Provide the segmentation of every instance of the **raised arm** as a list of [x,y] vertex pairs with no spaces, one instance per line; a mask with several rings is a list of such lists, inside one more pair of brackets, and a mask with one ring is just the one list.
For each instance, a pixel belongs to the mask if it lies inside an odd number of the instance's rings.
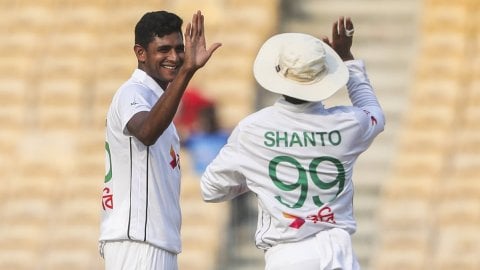
[[347,17],[340,17],[337,21],[332,24],[332,40],[330,41],[324,36],[323,41],[329,44],[345,62],[349,71],[349,78],[347,85],[348,94],[353,106],[360,108],[371,118],[371,125],[378,131],[372,132],[376,134],[382,129],[385,122],[384,114],[369,80],[363,60],[354,60],[354,56],[351,52],[351,48],[353,39],[354,27],[351,18]]

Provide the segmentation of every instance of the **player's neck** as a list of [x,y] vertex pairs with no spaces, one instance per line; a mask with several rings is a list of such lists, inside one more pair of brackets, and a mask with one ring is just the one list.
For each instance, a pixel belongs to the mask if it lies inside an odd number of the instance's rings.
[[301,104],[309,102],[307,101],[298,99],[288,96],[284,95],[285,100],[290,103],[295,104]]

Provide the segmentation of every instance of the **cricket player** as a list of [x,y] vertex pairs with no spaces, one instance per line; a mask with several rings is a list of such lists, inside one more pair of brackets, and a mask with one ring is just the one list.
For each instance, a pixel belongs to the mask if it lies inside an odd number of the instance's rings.
[[[341,17],[333,24],[332,39],[325,38],[321,40],[307,34],[287,33],[276,35],[267,40],[260,49],[254,63],[253,72],[258,83],[265,89],[283,95],[271,106],[263,109],[243,119],[235,128],[225,146],[207,168],[201,179],[201,189],[204,200],[210,202],[219,202],[229,200],[241,194],[252,191],[258,199],[258,224],[255,236],[257,248],[265,250],[266,270],[287,270],[300,269],[305,270],[360,269],[352,247],[351,236],[357,229],[352,206],[354,189],[352,178],[355,162],[362,152],[366,151],[376,137],[384,128],[384,115],[367,76],[363,61],[354,59],[351,49],[354,28],[350,18]],[[352,105],[327,108],[321,102],[346,85]]]
[[195,73],[205,65],[216,49],[220,47],[221,43],[214,43],[207,50],[205,42],[204,15],[199,11],[192,16],[192,21],[187,24],[185,32],[182,36],[182,19],[175,14],[164,11],[147,12],[136,25],[134,51],[139,65],[130,78],[121,86],[114,96],[107,115],[106,130],[106,173],[102,199],[102,215],[100,231],[100,251],[105,260],[105,270],[178,270],[177,254],[181,252],[180,229],[181,225],[180,197],[179,138],[172,120],[187,86]]

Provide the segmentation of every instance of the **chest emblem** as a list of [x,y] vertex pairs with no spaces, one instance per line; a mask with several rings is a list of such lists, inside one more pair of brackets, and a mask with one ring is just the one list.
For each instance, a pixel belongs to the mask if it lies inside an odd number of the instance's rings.
[[179,164],[180,160],[179,154],[176,153],[173,147],[174,146],[171,146],[170,151],[170,155],[172,159],[169,163],[173,170],[174,169],[178,166],[179,168],[180,166]]

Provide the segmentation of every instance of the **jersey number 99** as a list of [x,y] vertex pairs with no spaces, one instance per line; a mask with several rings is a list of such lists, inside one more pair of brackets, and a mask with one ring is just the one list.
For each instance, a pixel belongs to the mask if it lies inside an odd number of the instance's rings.
[[[274,196],[278,201],[289,208],[299,208],[303,206],[307,198],[308,188],[308,178],[309,176],[314,185],[323,190],[327,190],[332,188],[338,184],[338,190],[334,197],[331,201],[335,199],[343,190],[345,182],[345,172],[344,167],[340,161],[333,157],[325,156],[314,158],[309,165],[308,171],[294,158],[290,156],[277,156],[269,162],[269,175],[276,187],[277,187],[283,191],[293,191],[300,188],[300,194],[297,201],[293,204],[287,202],[280,196]],[[287,183],[277,177],[277,168],[282,163],[288,163],[294,166],[298,172],[298,180],[294,183]],[[322,181],[317,170],[318,165],[323,162],[331,162],[337,168],[337,175],[334,181],[328,182]],[[320,207],[324,204],[318,195],[316,195],[311,197],[316,206]]]

